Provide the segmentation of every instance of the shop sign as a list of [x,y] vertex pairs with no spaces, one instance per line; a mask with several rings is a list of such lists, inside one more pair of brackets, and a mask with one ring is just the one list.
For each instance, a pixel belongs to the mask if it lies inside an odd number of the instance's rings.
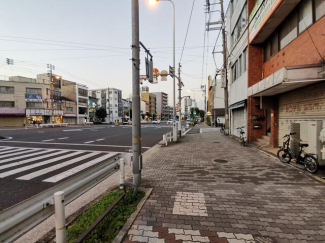
[[270,17],[283,0],[261,0],[257,1],[255,6],[249,18],[250,19],[249,28],[249,40],[250,44],[253,40]]
[[25,101],[38,102],[42,102],[42,95],[40,94],[25,94]]

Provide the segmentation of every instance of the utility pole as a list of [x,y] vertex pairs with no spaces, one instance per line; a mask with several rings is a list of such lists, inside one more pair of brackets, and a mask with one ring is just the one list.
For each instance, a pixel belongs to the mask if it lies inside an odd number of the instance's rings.
[[179,62],[178,74],[178,78],[179,94],[179,107],[178,105],[179,111],[179,121],[178,125],[179,137],[181,137],[182,131],[181,133],[182,128],[181,123],[181,100],[182,100],[181,96],[181,92],[182,84],[180,75],[181,73],[181,65]]
[[229,123],[228,104],[228,88],[227,69],[227,47],[225,29],[225,22],[224,11],[223,0],[220,0],[221,10],[222,29],[223,47],[223,67],[225,71],[225,86],[224,90],[225,108],[225,128],[228,129],[229,127]]
[[133,118],[132,125],[132,137],[133,159],[133,184],[137,189],[141,183],[142,157],[141,152],[141,135],[140,112],[140,53],[139,30],[139,0],[132,0],[132,11],[131,9],[132,15],[132,102]]
[[50,120],[53,124],[54,122],[54,116],[53,112],[54,106],[54,88],[53,75],[52,70],[55,70],[55,66],[51,64],[47,64],[48,69],[49,68],[48,72],[48,76],[50,81],[50,86],[51,90],[50,91],[51,107],[51,116]]

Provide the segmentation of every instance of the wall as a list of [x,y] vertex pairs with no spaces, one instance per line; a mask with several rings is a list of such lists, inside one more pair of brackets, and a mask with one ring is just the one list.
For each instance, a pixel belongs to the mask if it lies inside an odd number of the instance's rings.
[[[292,66],[312,64],[324,62],[325,56],[325,16],[324,16],[311,26],[308,30],[304,32],[295,39],[288,45],[269,60],[264,64],[264,77],[268,76],[285,66]],[[317,51],[318,48],[319,54]],[[322,60],[321,55],[323,58]]]

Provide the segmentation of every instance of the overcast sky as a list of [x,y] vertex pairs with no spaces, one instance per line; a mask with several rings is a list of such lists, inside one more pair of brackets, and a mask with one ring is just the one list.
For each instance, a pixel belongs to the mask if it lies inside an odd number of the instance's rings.
[[[56,68],[55,73],[66,79],[85,84],[90,88],[97,88],[114,87],[122,90],[124,98],[128,97],[132,89],[131,48],[131,0],[125,0],[31,0],[1,0],[0,12],[2,17],[0,24],[0,75],[8,77],[17,75],[35,78],[37,73],[47,73],[46,63],[54,64]],[[218,35],[219,31],[210,31],[206,40],[205,61],[203,66],[205,15],[204,6],[206,0],[196,0],[186,44],[182,60],[182,79],[185,86],[182,95],[190,95],[194,96],[194,92],[189,93],[188,89],[199,89],[202,81],[204,85],[208,75],[214,75],[215,65],[212,56],[212,50]],[[162,1],[151,7],[146,0],[140,0],[140,39],[151,51],[154,56],[154,66],[160,70],[167,70],[172,63],[172,4]],[[176,11],[176,62],[179,63],[191,11],[193,0],[174,0]],[[165,91],[169,96],[169,103],[172,104],[172,79],[168,77],[168,81],[157,84],[148,84],[151,92]],[[195,97],[200,108],[204,107],[202,92],[196,90]],[[210,21],[216,21],[221,17],[217,11],[210,15]],[[144,61],[144,52],[141,52],[141,74],[145,74]],[[222,54],[216,54],[216,63],[219,68],[222,63]],[[10,66],[6,65],[6,58],[14,59],[14,65]],[[217,44],[217,50],[221,50],[221,35]],[[219,9],[219,5],[213,5],[212,10]],[[229,2],[225,1],[225,10]],[[216,0],[211,0],[212,4]]]

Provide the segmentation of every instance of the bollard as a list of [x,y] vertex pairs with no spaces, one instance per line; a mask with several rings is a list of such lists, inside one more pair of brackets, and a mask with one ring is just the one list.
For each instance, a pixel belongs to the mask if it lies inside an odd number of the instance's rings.
[[202,128],[200,128],[200,133],[203,133]]
[[[125,182],[125,169],[124,162],[124,158],[120,158],[119,162],[120,160],[120,184],[124,184]],[[123,186],[120,186],[120,189],[123,189]]]
[[165,135],[167,134],[163,135],[163,140],[165,143],[167,147],[167,135]]
[[56,237],[56,243],[65,243],[66,241],[66,235],[65,220],[65,216],[64,197],[64,193],[63,191],[59,191],[54,194],[54,201],[55,213],[55,217]]

